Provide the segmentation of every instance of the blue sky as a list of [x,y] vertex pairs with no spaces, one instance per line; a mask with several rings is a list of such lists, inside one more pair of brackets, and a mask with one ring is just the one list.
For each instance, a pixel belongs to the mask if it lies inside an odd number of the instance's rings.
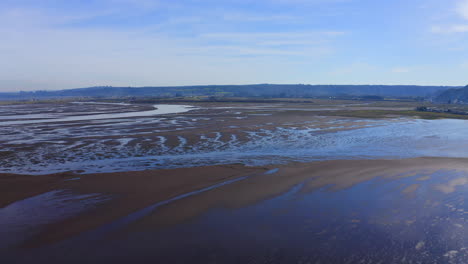
[[0,5],[0,91],[73,88],[100,85],[127,86],[268,83],[349,84],[409,84],[432,85],[468,85],[468,0],[224,0],[1,0]]

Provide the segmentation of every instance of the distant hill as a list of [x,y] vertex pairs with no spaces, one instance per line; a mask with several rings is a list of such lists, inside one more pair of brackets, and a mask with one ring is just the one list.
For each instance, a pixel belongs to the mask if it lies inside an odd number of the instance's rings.
[[0,100],[15,100],[82,97],[108,98],[125,97],[177,97],[198,96],[261,97],[279,98],[297,97],[295,98],[308,97],[339,96],[370,96],[393,97],[426,97],[451,88],[460,88],[458,87],[435,86],[389,85],[313,85],[293,84],[289,85],[267,84],[257,84],[253,85],[217,85],[195,86],[161,87],[117,87],[105,86],[84,88],[49,91],[40,91],[9,93],[0,93]]
[[466,87],[450,89],[443,91],[436,96],[433,100],[433,101],[438,103],[459,104],[467,104],[468,102],[468,86],[464,86]]

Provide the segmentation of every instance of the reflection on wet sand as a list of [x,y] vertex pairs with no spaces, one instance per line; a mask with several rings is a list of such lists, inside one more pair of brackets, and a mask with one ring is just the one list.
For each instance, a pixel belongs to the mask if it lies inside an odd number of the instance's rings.
[[75,195],[63,190],[56,190],[48,192],[29,198],[12,203],[4,208],[0,209],[0,222],[2,226],[0,229],[0,249],[18,245],[29,239],[33,235],[41,232],[45,225],[63,220],[90,209],[111,198],[96,194]]
[[[464,172],[468,170],[465,166],[466,159],[417,158],[419,159],[395,160],[367,160],[345,161],[327,161],[308,164],[296,164],[282,167],[280,171],[273,175],[265,174],[256,176],[197,196],[190,199],[178,201],[156,211],[151,215],[134,224],[135,230],[142,230],[146,228],[159,228],[181,222],[212,208],[241,208],[285,193],[298,185],[302,186],[297,190],[298,195],[305,195],[315,191],[324,189],[329,192],[335,192],[351,188],[356,185],[377,179],[383,183],[390,180],[411,178],[412,183],[404,184],[395,191],[396,196],[398,192],[407,193],[416,192],[419,186],[413,183],[415,177],[425,174],[433,175],[438,171],[443,170],[442,174],[452,174],[456,171]],[[452,188],[453,181],[432,186],[434,190],[440,190],[442,186]]]
[[[378,160],[328,161],[286,165],[274,168],[218,167],[199,168],[197,173],[192,169],[167,170],[159,177],[160,171],[140,173],[137,192],[125,191],[118,186],[136,184],[135,175],[118,173],[87,175],[76,181],[63,181],[70,189],[82,194],[99,192],[115,198],[91,211],[51,225],[25,245],[30,246],[28,256],[36,260],[45,259],[55,252],[68,252],[51,263],[72,262],[127,261],[169,263],[236,263],[319,263],[418,263],[458,263],[468,257],[465,247],[468,206],[463,202],[468,190],[466,159],[440,158],[417,158],[400,160]],[[96,237],[81,235],[108,227],[126,218],[125,212],[140,215]],[[18,249],[7,254],[27,264],[28,258],[20,258],[22,250]],[[193,194],[174,199],[182,195],[168,192],[185,185],[185,193]],[[230,173],[232,177],[222,179],[212,176],[219,172]],[[158,180],[167,179],[172,172],[175,179],[169,184]],[[105,184],[111,177],[117,180],[116,184]],[[120,254],[112,253],[121,248]]]
[[58,189],[64,189],[76,194],[94,194],[98,193],[113,198],[97,207],[61,221],[49,223],[41,233],[26,242],[23,246],[34,247],[46,243],[52,243],[75,236],[83,232],[92,230],[158,202],[164,201],[172,198],[228,181],[255,174],[260,174],[264,172],[265,168],[249,168],[239,165],[226,165],[226,166],[187,168],[167,170],[110,173],[81,175],[79,180],[70,180],[75,178],[76,174],[66,173],[40,176],[0,175],[0,192],[7,194],[0,196],[0,204],[8,206],[18,200],[34,197],[40,192],[48,192]]
[[[465,204],[468,187],[466,120],[423,120],[393,116],[388,119],[361,119],[349,117],[326,116],[327,107],[314,104],[279,104],[259,106],[246,104],[198,104],[195,110],[178,114],[132,117],[154,110],[147,105],[60,103],[61,104],[3,107],[2,122],[11,122],[15,115],[23,115],[22,123],[0,126],[0,171],[11,174],[0,174],[0,263],[339,263],[466,263],[468,258],[467,242],[468,208]],[[45,118],[68,122],[33,123]],[[88,120],[102,115],[115,118]]]
[[[400,192],[402,186],[412,187],[418,175],[403,177],[397,174],[380,178],[361,178],[356,174],[358,181],[337,177],[345,182],[336,187],[335,181],[324,181],[319,184],[306,180],[296,185],[279,195],[267,197],[267,192],[260,199],[253,190],[246,191],[249,181],[235,183],[242,186],[225,186],[226,190],[216,190],[185,201],[180,201],[154,212],[152,216],[135,223],[117,237],[110,238],[126,243],[150,242],[154,248],[165,248],[152,255],[156,260],[180,263],[195,259],[201,263],[210,261],[226,263],[308,263],[463,263],[468,256],[465,246],[468,241],[466,232],[468,208],[463,202],[468,190],[465,185],[457,185],[454,192],[449,194],[437,190],[437,184],[451,184],[452,179],[468,176],[467,171],[435,170],[430,173],[434,179],[420,183],[417,189],[412,190],[413,197]],[[268,181],[262,181],[262,188],[255,189],[269,189]],[[181,256],[174,253],[188,250],[187,255]],[[217,200],[208,209],[206,202]],[[182,221],[183,225],[172,226],[174,222]],[[200,214],[194,208],[198,208],[207,213]],[[240,193],[229,192],[232,187]],[[238,200],[238,196],[247,198]],[[194,218],[190,214],[199,214]],[[145,250],[138,253],[145,255]]]

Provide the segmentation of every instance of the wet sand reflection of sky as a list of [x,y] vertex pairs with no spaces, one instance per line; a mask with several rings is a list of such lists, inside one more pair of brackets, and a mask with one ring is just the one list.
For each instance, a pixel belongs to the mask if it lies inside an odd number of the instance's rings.
[[[330,185],[313,191],[303,192],[306,182],[298,184],[282,195],[239,208],[215,208],[182,224],[163,229],[149,229],[107,237],[79,244],[61,243],[43,248],[37,253],[39,259],[50,251],[65,250],[68,255],[63,260],[76,258],[82,261],[91,261],[97,256],[79,256],[88,247],[101,256],[100,261],[116,260],[115,248],[126,247],[126,252],[117,259],[131,261],[162,261],[168,263],[206,263],[210,262],[229,263],[320,263],[464,263],[468,258],[468,206],[465,202],[465,197],[468,193],[468,182],[460,180],[468,177],[468,173],[451,170],[441,170],[431,173],[416,174],[405,178],[376,178],[356,184],[351,187],[337,189]],[[414,186],[408,191],[408,186]]]
[[[465,202],[465,197],[468,193],[467,181],[462,181],[468,177],[466,173],[444,170],[433,173],[430,178],[423,181],[419,180],[420,175],[393,180],[377,178],[343,190],[332,190],[328,187],[309,193],[301,193],[302,183],[296,186],[285,194],[248,207],[234,210],[222,209],[215,209],[190,223],[159,233],[157,237],[172,238],[169,243],[174,251],[181,245],[176,241],[182,237],[192,246],[203,252],[192,251],[195,257],[205,256],[211,250],[217,253],[221,261],[231,263],[230,258],[235,254],[258,256],[268,259],[274,255],[278,264],[284,261],[318,261],[332,263],[353,263],[364,261],[363,263],[419,263],[462,263],[468,260],[468,206]],[[411,192],[404,192],[405,187],[418,184]]]

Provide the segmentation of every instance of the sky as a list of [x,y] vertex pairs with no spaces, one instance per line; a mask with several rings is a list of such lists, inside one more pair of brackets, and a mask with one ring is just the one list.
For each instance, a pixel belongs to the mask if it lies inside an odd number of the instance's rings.
[[220,84],[288,83],[319,84],[405,84],[428,85],[468,85],[468,0],[160,0],[0,0],[0,91],[62,89],[104,85],[119,86],[162,86]]

